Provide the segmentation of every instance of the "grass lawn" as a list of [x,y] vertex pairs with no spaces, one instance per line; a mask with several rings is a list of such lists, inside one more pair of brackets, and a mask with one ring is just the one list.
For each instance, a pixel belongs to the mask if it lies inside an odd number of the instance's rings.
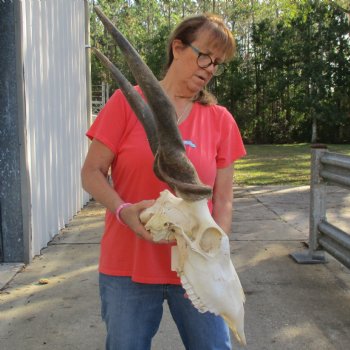
[[[247,156],[241,159],[235,163],[235,184],[248,186],[255,185],[308,185],[310,178],[310,159],[311,157],[310,144],[288,144],[284,145],[246,145]],[[339,153],[345,154],[350,156],[350,144],[345,145],[327,145],[329,151]]]

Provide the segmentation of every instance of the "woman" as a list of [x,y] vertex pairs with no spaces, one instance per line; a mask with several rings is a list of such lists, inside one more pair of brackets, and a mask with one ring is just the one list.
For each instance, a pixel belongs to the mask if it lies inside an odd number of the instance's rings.
[[[186,349],[200,350],[209,349],[230,349],[231,345],[228,328],[222,319],[210,313],[200,314],[188,300],[177,276],[170,268],[171,244],[155,244],[139,220],[141,211],[152,205],[160,192],[169,187],[155,176],[152,169],[154,159],[144,129],[134,114],[121,91],[117,90],[101,112],[87,134],[92,142],[82,170],[83,187],[107,208],[105,230],[101,243],[100,270],[100,292],[102,304],[102,315],[107,327],[106,349],[150,349],[152,338],[158,329],[162,314],[162,303],[166,299]],[[200,15],[185,19],[175,30],[169,39],[167,71],[160,84],[176,109],[178,126],[184,142],[187,155],[195,167],[202,182],[213,187],[213,198],[208,204],[215,220],[225,232],[230,233],[232,216],[232,192],[233,162],[245,154],[239,131],[233,118],[225,108],[216,105],[214,97],[203,90],[214,75],[219,75],[223,63],[232,58],[235,48],[232,34],[219,17],[212,15]],[[106,178],[110,166],[113,183],[112,189]],[[140,87],[134,88],[142,95]]]

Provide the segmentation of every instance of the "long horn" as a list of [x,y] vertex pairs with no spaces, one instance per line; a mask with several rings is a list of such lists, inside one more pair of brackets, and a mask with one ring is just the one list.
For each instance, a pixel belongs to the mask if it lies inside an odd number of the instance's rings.
[[[154,171],[157,176],[175,190],[178,196],[193,201],[208,198],[212,195],[212,189],[200,181],[197,173],[194,167],[186,155],[184,145],[176,123],[176,112],[173,106],[157,80],[150,69],[143,61],[137,52],[123,35],[117,29],[110,20],[106,17],[97,5],[94,9],[107,30],[109,31],[124,55],[132,73],[142,90],[153,113],[154,120],[157,128],[158,144],[158,148],[155,154]],[[133,87],[128,83],[127,93],[124,93],[135,113],[138,118],[145,115],[138,110],[139,103],[130,103],[129,96],[133,95],[128,90]],[[146,117],[139,120],[143,125],[147,124]]]
[[158,148],[158,141],[155,121],[151,110],[139,94],[133,87],[130,82],[126,79],[119,69],[112,64],[106,56],[101,53],[98,49],[94,48],[92,50],[99,59],[104,66],[110,71],[113,77],[117,82],[120,88],[124,94],[133,110],[142,124],[145,130],[149,144],[153,154],[156,155]]

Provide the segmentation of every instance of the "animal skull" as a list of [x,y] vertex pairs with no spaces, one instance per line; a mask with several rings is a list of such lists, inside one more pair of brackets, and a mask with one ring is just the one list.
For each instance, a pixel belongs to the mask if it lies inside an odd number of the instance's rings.
[[176,271],[180,278],[184,288],[194,306],[201,312],[209,311],[217,315],[221,315],[227,323],[237,338],[242,344],[246,343],[244,332],[244,293],[239,278],[231,261],[230,257],[229,238],[215,222],[210,213],[205,199],[191,202],[175,196],[166,189],[160,195],[153,206],[142,212],[140,216],[141,221],[152,234],[154,241],[167,240],[176,240],[177,246],[172,246],[172,270]]

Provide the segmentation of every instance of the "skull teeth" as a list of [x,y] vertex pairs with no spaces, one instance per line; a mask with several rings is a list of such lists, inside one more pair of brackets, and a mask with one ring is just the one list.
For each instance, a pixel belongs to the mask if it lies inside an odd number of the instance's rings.
[[183,288],[185,289],[188,296],[188,297],[196,309],[199,309],[197,310],[202,313],[206,312],[211,310],[204,304],[200,298],[195,292],[193,289],[192,285],[189,282],[185,275],[182,274],[180,277]]

